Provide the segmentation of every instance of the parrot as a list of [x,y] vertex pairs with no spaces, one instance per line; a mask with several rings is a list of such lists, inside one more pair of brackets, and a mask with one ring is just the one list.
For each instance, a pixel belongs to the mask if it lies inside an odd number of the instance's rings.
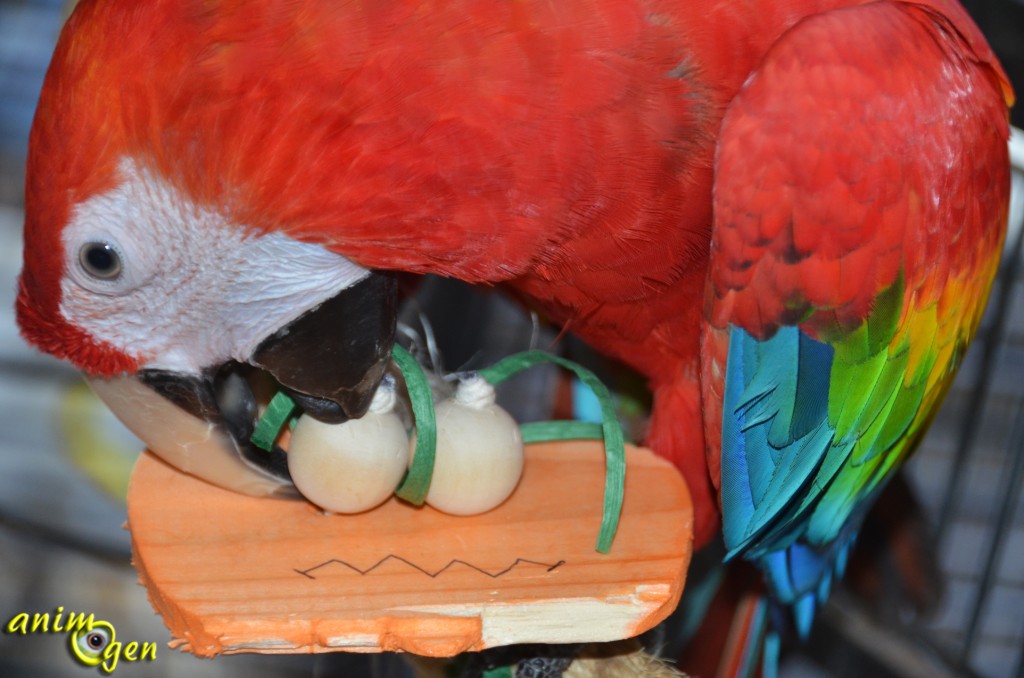
[[728,559],[751,561],[761,570],[770,598],[804,634],[843,564],[870,503],[922,437],[979,323],[1001,252],[1009,200],[1008,110],[1015,99],[1009,80],[979,30],[956,0],[586,0],[487,2],[476,0],[82,0],[61,33],[42,90],[30,138],[25,200],[24,256],[15,311],[26,341],[77,366],[106,403],[152,448],[184,471],[254,496],[289,493],[283,453],[253,449],[257,381],[271,379],[309,416],[334,424],[362,416],[390,363],[401,276],[429,274],[508,290],[560,328],[644,376],[653,398],[646,445],[679,468],[693,497],[695,548],[722,536]]

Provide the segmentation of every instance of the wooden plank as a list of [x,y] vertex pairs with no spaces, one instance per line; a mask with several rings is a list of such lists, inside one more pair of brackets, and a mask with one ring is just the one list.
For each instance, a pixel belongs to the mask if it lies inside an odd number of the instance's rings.
[[512,643],[609,641],[634,636],[657,624],[677,606],[691,553],[692,506],[683,480],[671,465],[644,449],[627,448],[627,480],[621,524],[609,555],[594,550],[600,524],[604,476],[603,447],[594,441],[528,445],[523,480],[510,499],[496,510],[478,516],[455,517],[393,499],[372,511],[357,515],[327,515],[305,502],[250,497],[223,490],[180,472],[148,453],[139,458],[128,495],[128,522],[132,537],[134,562],[154,606],[168,624],[174,645],[201,656],[243,652],[402,651],[440,657]]

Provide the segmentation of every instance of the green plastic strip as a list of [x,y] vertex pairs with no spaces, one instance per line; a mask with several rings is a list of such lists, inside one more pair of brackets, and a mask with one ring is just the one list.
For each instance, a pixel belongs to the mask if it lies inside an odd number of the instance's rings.
[[257,447],[269,452],[273,449],[274,443],[283,427],[289,422],[297,406],[289,396],[283,392],[278,392],[271,400],[263,414],[259,419],[251,437],[251,442]]
[[502,666],[485,670],[482,674],[482,678],[514,678],[513,666]]
[[600,440],[604,437],[602,425],[597,423],[578,421],[545,421],[543,422],[533,422],[520,425],[520,430],[524,443],[532,443],[571,440],[593,439]]
[[431,390],[425,374],[417,361],[403,348],[397,344],[393,347],[392,358],[403,374],[413,413],[417,438],[414,458],[404,479],[395,492],[397,496],[417,506],[424,504],[429,489],[434,465],[436,442],[436,421]]
[[602,522],[596,548],[600,553],[609,553],[618,525],[622,506],[626,470],[623,433],[617,418],[612,397],[602,382],[590,371],[575,363],[541,351],[531,351],[510,356],[478,373],[490,383],[496,385],[513,375],[540,363],[553,363],[571,371],[594,392],[599,399],[602,413],[602,430],[606,455],[606,476]]

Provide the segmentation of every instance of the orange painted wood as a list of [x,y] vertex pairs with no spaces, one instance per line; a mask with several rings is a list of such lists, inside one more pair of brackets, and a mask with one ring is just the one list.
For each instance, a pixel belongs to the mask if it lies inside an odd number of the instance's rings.
[[243,652],[404,651],[430,656],[451,656],[461,652],[514,643],[607,641],[634,636],[655,625],[676,607],[691,554],[692,505],[684,482],[671,466],[645,449],[627,448],[627,477],[622,520],[610,554],[594,551],[600,523],[604,476],[604,450],[597,441],[528,445],[523,479],[510,500],[482,516],[452,517],[428,507],[417,508],[393,498],[375,510],[357,515],[326,515],[307,502],[246,497],[215,487],[178,471],[147,452],[134,470],[128,497],[128,523],[132,536],[134,562],[156,610],[162,615],[177,646],[201,656]]

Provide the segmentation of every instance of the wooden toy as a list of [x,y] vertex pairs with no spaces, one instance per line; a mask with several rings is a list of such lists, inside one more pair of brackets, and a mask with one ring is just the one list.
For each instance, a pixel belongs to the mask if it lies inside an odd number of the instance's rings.
[[454,516],[392,497],[376,508],[356,515],[328,514],[308,502],[247,496],[220,488],[177,470],[148,452],[139,459],[128,494],[128,526],[132,535],[134,562],[156,610],[163,616],[177,647],[205,657],[242,652],[404,651],[429,656],[445,656],[507,644],[607,641],[636,636],[659,622],[677,606],[691,552],[692,505],[684,482],[673,466],[644,449],[627,447],[625,490],[617,535],[607,555],[593,548],[601,522],[606,458],[600,441],[574,441],[527,445],[521,481],[507,501],[494,510],[472,516]]

